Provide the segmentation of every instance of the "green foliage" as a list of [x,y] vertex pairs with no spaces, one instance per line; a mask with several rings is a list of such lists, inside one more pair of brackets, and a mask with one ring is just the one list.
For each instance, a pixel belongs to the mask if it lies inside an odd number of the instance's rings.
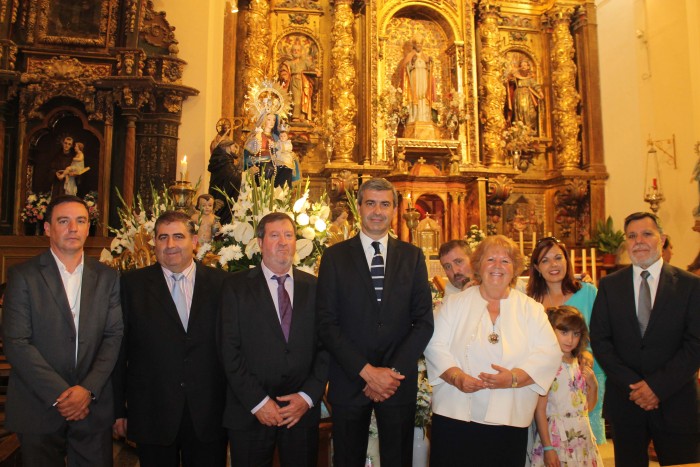
[[599,220],[596,225],[596,234],[591,238],[590,245],[595,247],[603,253],[617,254],[620,247],[625,240],[624,231],[614,229],[612,217],[610,215],[605,222]]

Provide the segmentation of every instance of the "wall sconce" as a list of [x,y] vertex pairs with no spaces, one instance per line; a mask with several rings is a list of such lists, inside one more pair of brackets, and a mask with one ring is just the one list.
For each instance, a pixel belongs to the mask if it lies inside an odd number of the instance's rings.
[[238,0],[231,0],[230,5],[230,12],[231,14],[238,13],[239,11],[238,4]]
[[649,203],[651,210],[655,213],[657,213],[660,203],[665,200],[665,198],[662,191],[658,157],[656,148],[653,141],[649,140],[649,147],[646,155],[645,168],[644,193],[644,201]]

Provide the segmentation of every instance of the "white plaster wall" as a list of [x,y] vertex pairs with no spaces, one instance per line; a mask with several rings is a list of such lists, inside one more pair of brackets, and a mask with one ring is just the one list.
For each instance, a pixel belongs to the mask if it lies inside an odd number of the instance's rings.
[[199,90],[199,95],[186,99],[183,105],[181,125],[179,129],[178,160],[187,154],[189,178],[194,184],[201,175],[201,187],[209,187],[209,175],[207,168],[209,157],[209,145],[216,133],[215,125],[221,114],[223,34],[225,0],[154,0],[154,11],[165,11],[170,25],[175,27],[175,36],[179,42],[179,57],[187,62],[183,72],[182,84]]
[[695,0],[598,0],[597,4],[599,29],[601,82],[605,160],[610,176],[606,188],[606,209],[621,229],[625,216],[631,212],[650,209],[643,200],[644,164],[649,136],[656,140],[669,139],[675,134],[676,144],[676,170],[667,161],[661,164],[662,187],[666,198],[658,213],[664,224],[665,231],[671,236],[675,254],[672,263],[683,268],[694,259],[700,245],[700,236],[690,229],[694,223],[692,212],[699,201],[697,183],[689,181],[697,158],[693,150],[694,143],[700,139],[698,107],[700,80],[699,35],[696,26],[700,17],[700,7]]

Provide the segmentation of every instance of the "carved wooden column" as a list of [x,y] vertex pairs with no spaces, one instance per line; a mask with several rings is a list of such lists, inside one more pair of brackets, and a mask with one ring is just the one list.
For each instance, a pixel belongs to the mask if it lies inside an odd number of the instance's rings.
[[242,50],[244,54],[243,61],[246,65],[243,71],[242,85],[245,89],[249,89],[255,82],[261,82],[266,75],[266,71],[269,67],[271,52],[270,46],[271,42],[269,18],[270,10],[269,0],[251,0],[245,18],[247,33]]
[[577,112],[580,97],[576,87],[576,65],[573,59],[575,54],[573,38],[570,32],[571,18],[573,7],[556,7],[546,15],[552,24],[552,48],[551,52],[553,99],[553,122],[554,144],[557,168],[564,170],[578,168],[580,161],[580,145],[578,138],[580,124]]
[[466,235],[467,227],[466,197],[466,193],[457,193],[458,201],[458,225],[457,234],[456,238],[461,239]]
[[125,142],[124,165],[124,169],[122,189],[122,195],[127,206],[131,206],[134,198],[135,161],[136,157],[136,116],[131,115],[127,117],[127,125]]
[[354,17],[352,9],[352,0],[335,0],[332,34],[331,67],[332,75],[330,82],[330,87],[332,98],[332,108],[337,120],[337,132],[335,138],[335,149],[332,161],[337,162],[350,163],[354,161],[353,154],[355,146],[357,129],[354,122],[357,112],[356,96],[354,90],[356,82],[355,55],[355,45],[353,33],[354,23]]
[[450,202],[450,223],[449,238],[446,238],[446,240],[451,240],[461,238],[459,235],[459,209],[458,194],[451,192],[448,194]]
[[222,84],[222,99],[221,116],[228,117],[232,117],[235,115],[234,106],[236,76],[236,48],[237,26],[238,13],[231,12],[231,3],[227,1],[224,19],[224,36],[222,64],[223,71]]
[[506,90],[503,82],[502,59],[500,51],[499,28],[500,15],[498,7],[488,3],[483,3],[479,5],[480,21],[479,33],[482,47],[481,54],[482,73],[481,78],[481,117],[483,121],[483,132],[482,137],[484,162],[487,167],[505,167],[505,154],[502,146],[503,132],[506,125],[505,118],[503,111],[506,98]]

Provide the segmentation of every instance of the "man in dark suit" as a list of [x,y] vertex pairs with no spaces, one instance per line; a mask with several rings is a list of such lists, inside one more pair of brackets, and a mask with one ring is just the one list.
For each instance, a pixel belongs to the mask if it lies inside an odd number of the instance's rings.
[[275,447],[279,450],[281,465],[316,467],[321,399],[327,383],[328,353],[319,349],[316,326],[316,277],[292,267],[296,246],[296,228],[289,216],[283,213],[270,213],[259,221],[256,234],[262,254],[262,264],[256,268],[238,273],[227,281],[223,295],[221,337],[222,356],[228,382],[228,388],[224,424],[229,430],[232,465],[271,466]]
[[112,387],[110,377],[118,356],[123,330],[117,272],[84,255],[83,247],[89,231],[88,209],[83,200],[74,196],[62,196],[53,199],[48,207],[44,227],[50,242],[50,250],[10,270],[4,305],[4,347],[8,360],[12,364],[6,408],[6,428],[19,434],[24,465],[40,467],[64,465],[66,456],[69,465],[112,466],[112,444],[110,428],[114,419]]
[[371,412],[374,408],[378,423],[381,464],[385,466],[410,466],[412,462],[412,442],[417,390],[417,361],[432,336],[433,328],[432,304],[424,255],[419,248],[387,236],[397,207],[397,194],[390,182],[380,177],[362,183],[357,196],[358,210],[361,220],[361,232],[355,237],[330,247],[322,256],[317,293],[321,340],[332,356],[329,377],[329,399],[333,412],[334,466],[363,466],[368,442],[367,436]]
[[612,425],[616,466],[648,466],[647,446],[652,438],[661,465],[699,462],[698,386],[697,371],[700,364],[700,278],[663,262],[661,252],[665,238],[658,218],[650,213],[641,212],[632,214],[625,219],[626,248],[633,265],[603,278],[594,304],[591,321],[591,340],[593,352],[608,376],[603,406]]
[[225,379],[216,344],[220,291],[228,273],[195,262],[193,253],[197,242],[193,224],[185,213],[168,210],[157,219],[154,230],[155,252],[158,264],[124,274],[122,281],[122,304],[124,313],[125,337],[115,377],[118,419],[114,427],[116,433],[136,442],[141,466],[176,467],[181,466],[224,467],[226,460],[226,440],[222,420],[225,398]]

